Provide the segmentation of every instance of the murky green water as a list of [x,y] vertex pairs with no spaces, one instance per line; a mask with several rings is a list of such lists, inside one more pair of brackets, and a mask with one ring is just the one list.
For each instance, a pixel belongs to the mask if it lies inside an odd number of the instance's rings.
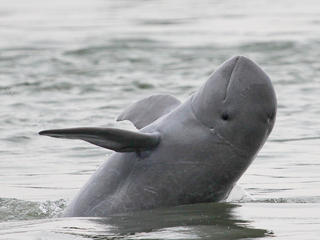
[[[226,1],[166,0],[158,1],[128,0],[114,1],[84,0],[78,1],[0,0],[0,132],[0,239],[220,239],[267,238],[288,239],[318,239],[320,231],[320,165],[319,161],[320,125],[320,83],[320,3],[314,0],[296,1],[279,0],[275,1],[260,0]],[[89,177],[111,152],[76,141],[61,141],[38,136],[37,132],[41,129],[83,126],[104,126],[134,129],[129,123],[115,123],[114,118],[129,104],[146,96],[159,93],[169,93],[183,100],[199,87],[221,62],[234,55],[245,55],[257,61],[272,78],[278,97],[278,112],[276,125],[267,143],[239,183],[253,198],[234,198],[233,203],[215,204],[201,204],[112,216],[105,219],[55,218]]]

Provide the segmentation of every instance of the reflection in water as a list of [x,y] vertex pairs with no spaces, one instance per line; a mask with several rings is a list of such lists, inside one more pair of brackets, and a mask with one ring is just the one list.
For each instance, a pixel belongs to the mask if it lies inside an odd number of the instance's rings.
[[[5,222],[0,223],[0,239],[8,239],[11,235],[16,239],[44,239],[68,239],[128,239],[217,239],[221,240],[226,239],[236,239],[262,237],[266,236],[267,230],[255,229],[249,226],[248,221],[241,219],[237,215],[240,205],[224,203],[203,203],[201,204],[186,205],[168,208],[163,208],[130,213],[116,214],[106,218],[56,218],[42,219],[46,216],[41,215],[38,220],[17,221]],[[24,205],[21,201],[19,205]],[[33,217],[28,219],[35,219]]]
[[170,208],[165,208],[138,212],[113,215],[113,217],[93,219],[89,220],[105,225],[112,226],[111,231],[114,235],[128,236],[129,239],[167,239],[171,238],[175,239],[180,238],[189,239],[193,238],[210,239],[238,239],[248,237],[261,237],[267,234],[265,230],[251,228],[247,226],[247,222],[234,217],[233,210],[238,205],[223,203],[210,203],[208,204],[203,204],[187,205]]

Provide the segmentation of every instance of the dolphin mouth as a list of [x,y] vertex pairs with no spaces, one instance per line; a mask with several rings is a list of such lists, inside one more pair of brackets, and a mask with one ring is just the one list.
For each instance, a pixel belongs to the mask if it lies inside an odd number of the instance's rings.
[[236,146],[220,134],[214,129],[216,128],[212,128],[211,127],[210,132],[213,134],[218,137],[221,141],[222,142],[230,147],[234,153],[239,156],[245,158],[251,155],[247,153]]

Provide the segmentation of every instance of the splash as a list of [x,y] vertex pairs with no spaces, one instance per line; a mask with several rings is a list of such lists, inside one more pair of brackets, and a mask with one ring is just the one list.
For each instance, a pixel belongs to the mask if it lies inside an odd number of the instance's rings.
[[0,198],[0,221],[19,220],[30,220],[35,219],[50,218],[59,216],[62,212],[66,205],[66,200],[61,199],[54,201],[37,202],[27,201],[11,198]]

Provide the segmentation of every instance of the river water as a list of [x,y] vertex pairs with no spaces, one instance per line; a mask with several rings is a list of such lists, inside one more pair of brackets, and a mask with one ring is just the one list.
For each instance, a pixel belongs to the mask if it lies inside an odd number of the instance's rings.
[[[273,1],[265,0],[220,1],[198,0],[130,0],[113,1],[109,0],[47,0],[11,1],[0,0],[0,132],[0,239],[245,239],[319,239],[320,229],[320,148],[320,97],[320,2],[315,0],[294,1],[284,0]],[[253,163],[238,183],[247,193],[237,190],[234,197],[227,203],[198,204],[98,218],[57,218],[73,196],[111,152],[79,141],[60,140],[37,136],[37,131],[45,129],[84,126],[120,127],[126,129],[134,129],[130,123],[115,123],[115,117],[130,103],[153,94],[168,93],[184,100],[201,85],[216,67],[230,57],[239,54],[247,56],[259,63],[272,79],[278,98],[278,111],[276,125],[267,142]]]

